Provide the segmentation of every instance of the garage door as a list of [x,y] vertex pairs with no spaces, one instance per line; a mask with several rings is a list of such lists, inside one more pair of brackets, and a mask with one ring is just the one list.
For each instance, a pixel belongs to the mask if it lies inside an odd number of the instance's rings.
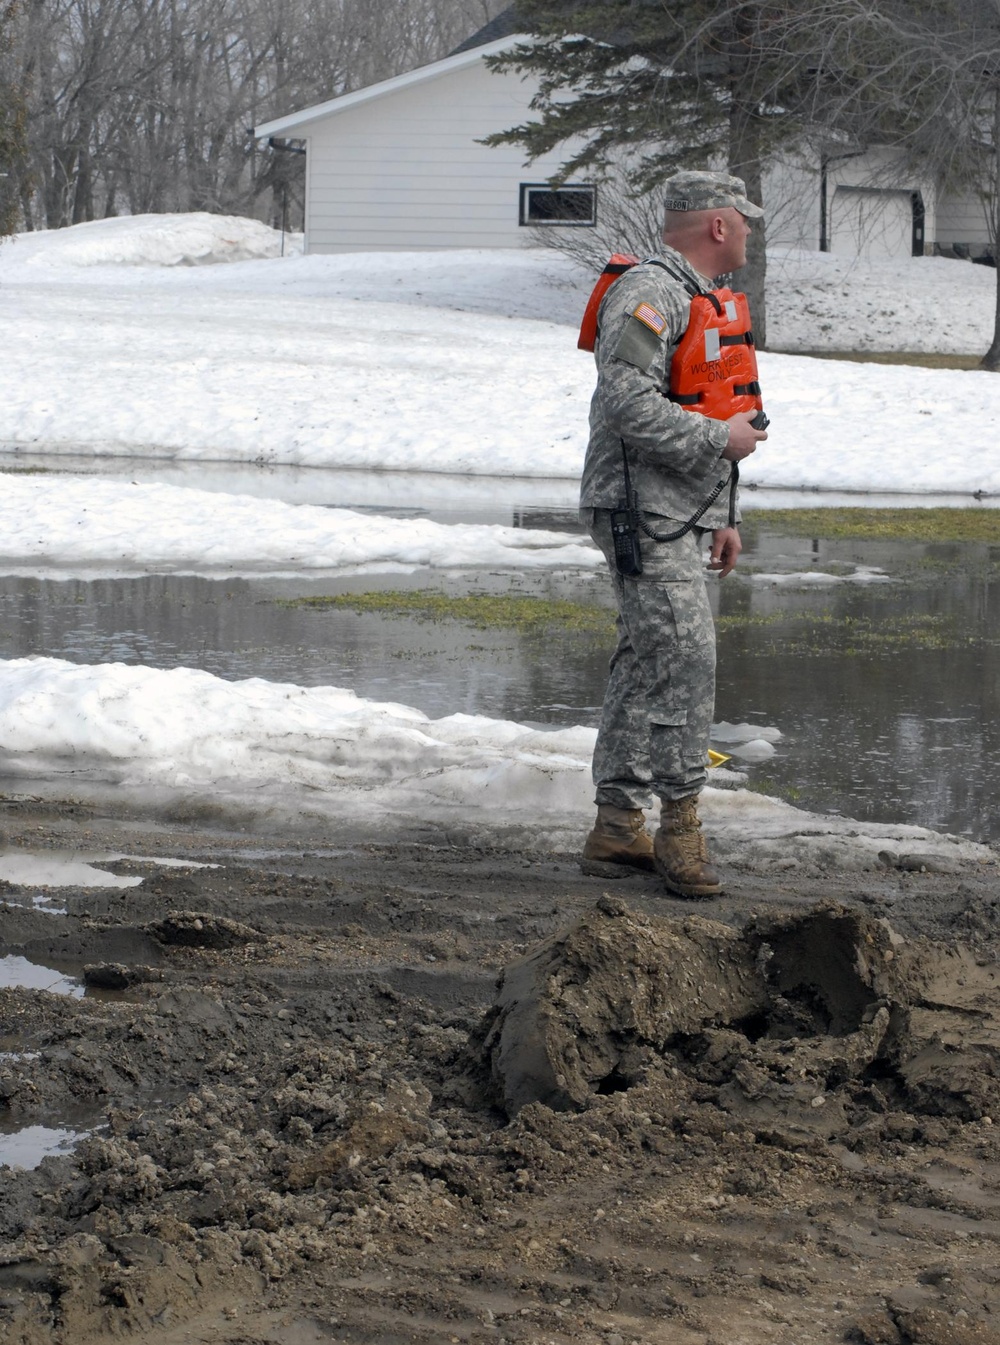
[[859,256],[873,260],[912,256],[913,246],[913,200],[911,192],[906,191],[837,186],[831,205],[831,251],[840,255]]

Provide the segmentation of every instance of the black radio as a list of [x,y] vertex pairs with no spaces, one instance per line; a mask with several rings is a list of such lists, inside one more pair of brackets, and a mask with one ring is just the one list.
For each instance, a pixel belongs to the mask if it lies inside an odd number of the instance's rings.
[[635,512],[627,506],[626,502],[621,502],[618,508],[611,511],[610,517],[614,548],[616,568],[619,574],[628,577],[642,575],[642,563]]

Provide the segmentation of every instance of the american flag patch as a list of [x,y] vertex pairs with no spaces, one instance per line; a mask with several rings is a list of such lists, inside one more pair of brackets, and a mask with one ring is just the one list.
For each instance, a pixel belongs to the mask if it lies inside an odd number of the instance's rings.
[[643,302],[634,311],[633,316],[646,325],[659,336],[666,326],[666,319],[660,314],[650,304]]

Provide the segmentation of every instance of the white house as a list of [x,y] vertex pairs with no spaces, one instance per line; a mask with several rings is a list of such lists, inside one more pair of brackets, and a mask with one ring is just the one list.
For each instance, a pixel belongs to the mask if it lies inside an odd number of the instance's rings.
[[878,259],[937,252],[980,258],[990,250],[989,233],[984,205],[970,193],[939,192],[932,175],[905,174],[892,150],[873,150],[865,153],[829,151],[819,163],[818,201],[820,214],[819,247],[823,250]]
[[495,75],[486,69],[484,57],[508,48],[516,39],[507,36],[463,51],[402,75],[256,127],[255,136],[306,140],[305,250],[320,253],[366,250],[411,250],[464,247],[503,248],[524,245],[534,222],[559,227],[585,227],[595,218],[596,193],[592,183],[569,183],[555,193],[546,182],[561,167],[561,154],[548,155],[525,169],[523,150],[516,147],[487,148],[478,140],[525,120],[531,92],[518,75]]
[[[593,181],[570,181],[553,190],[547,183],[562,167],[564,148],[525,166],[523,149],[513,146],[491,148],[480,143],[484,137],[528,120],[534,85],[517,74],[500,75],[487,70],[485,58],[525,39],[509,32],[512,11],[506,11],[448,58],[255,127],[256,137],[303,140],[306,146],[305,247],[309,253],[473,247],[502,248],[536,244],[533,227],[564,230],[594,227],[601,207],[601,187]],[[855,255],[888,257],[957,248],[959,255],[979,256],[989,247],[985,216],[974,198],[939,198],[932,180],[899,178],[888,154],[829,153],[820,161],[795,154],[773,164],[764,178],[769,242]]]

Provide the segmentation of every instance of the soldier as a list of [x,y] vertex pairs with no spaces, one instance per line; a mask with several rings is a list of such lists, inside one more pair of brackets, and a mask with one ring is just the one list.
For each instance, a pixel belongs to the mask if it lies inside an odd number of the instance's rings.
[[[741,550],[735,488],[726,489],[733,467],[768,436],[750,422],[759,417],[755,409],[699,415],[670,399],[672,358],[693,319],[692,293],[709,291],[713,279],[744,266],[751,219],[762,216],[739,178],[720,173],[682,171],[667,181],[663,249],[658,257],[630,268],[612,284],[599,308],[596,356],[598,379],[591,407],[589,444],[581,484],[581,514],[610,566],[618,610],[616,643],[592,767],[599,815],[582,852],[585,873],[621,873],[620,865],[659,873],[669,891],[684,898],[708,898],[723,890],[719,874],[710,864],[696,802],[704,785],[715,692],[715,631],[707,596],[700,542],[705,531],[712,533],[709,569],[724,577],[733,569]],[[623,477],[627,470],[643,524],[658,535],[675,534],[696,515],[721,481],[715,501],[685,533],[665,542],[639,532],[640,574],[618,572],[611,515],[627,497]],[[655,795],[661,801],[660,824],[653,839],[645,832],[643,811]]]

